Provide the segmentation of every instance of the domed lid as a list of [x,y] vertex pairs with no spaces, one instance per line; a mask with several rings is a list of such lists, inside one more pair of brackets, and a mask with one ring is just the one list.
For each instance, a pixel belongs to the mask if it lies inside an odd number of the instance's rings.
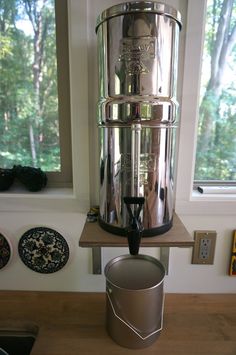
[[152,1],[132,1],[115,5],[103,11],[97,19],[96,32],[99,26],[99,25],[110,18],[118,16],[123,14],[138,13],[154,13],[166,16],[174,19],[179,25],[181,30],[182,25],[181,20],[181,13],[171,6],[163,3]]

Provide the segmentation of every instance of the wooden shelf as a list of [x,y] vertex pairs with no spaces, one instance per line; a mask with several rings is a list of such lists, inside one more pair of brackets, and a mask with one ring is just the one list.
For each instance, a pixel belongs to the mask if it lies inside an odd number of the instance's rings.
[[[194,241],[192,237],[188,232],[179,217],[174,213],[173,223],[173,227],[167,232],[161,235],[156,236],[152,237],[146,237],[142,238],[140,246],[143,247],[191,247],[194,245]],[[79,246],[84,247],[127,247],[128,243],[126,237],[118,236],[107,232],[101,228],[97,222],[91,223],[86,222],[81,235],[79,243]]]

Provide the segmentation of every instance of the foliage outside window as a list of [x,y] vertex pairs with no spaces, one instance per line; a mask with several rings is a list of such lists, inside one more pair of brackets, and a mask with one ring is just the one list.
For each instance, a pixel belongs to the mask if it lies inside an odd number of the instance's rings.
[[[54,0],[0,0],[0,168],[9,168],[18,164],[38,167],[47,172],[61,172],[61,148],[59,124],[57,60],[56,33],[55,8]],[[60,5],[66,1],[59,0]]]
[[207,0],[207,8],[204,45],[200,94],[199,120],[195,172],[195,180],[211,180],[232,181],[236,180],[236,0]]

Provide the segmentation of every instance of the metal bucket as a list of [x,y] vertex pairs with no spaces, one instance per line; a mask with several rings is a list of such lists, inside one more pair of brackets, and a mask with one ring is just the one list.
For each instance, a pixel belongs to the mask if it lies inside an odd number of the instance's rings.
[[162,264],[156,259],[150,256],[144,255],[124,255],[113,259],[105,266],[106,286],[106,308],[107,330],[112,339],[120,345],[124,347],[135,349],[149,347],[158,337],[162,329],[164,301],[163,292],[163,283],[165,274],[165,270]]
[[178,125],[178,103],[176,98],[179,31],[181,27],[180,13],[170,6],[153,1],[133,1],[114,6],[104,11],[98,19],[96,29],[98,41],[99,85],[98,116],[98,123],[100,134],[100,214],[99,221],[101,226],[108,231],[115,234],[126,235],[126,228],[129,224],[129,217],[124,201],[124,197],[143,197],[145,200],[140,217],[143,228],[143,236],[152,236],[166,232],[172,225],[174,201],[175,141],[175,132]]

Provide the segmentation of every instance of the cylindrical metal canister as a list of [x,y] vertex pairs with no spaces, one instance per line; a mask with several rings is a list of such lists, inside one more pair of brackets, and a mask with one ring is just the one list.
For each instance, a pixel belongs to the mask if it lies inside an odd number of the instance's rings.
[[163,291],[163,285],[165,273],[163,265],[156,259],[150,256],[144,255],[123,255],[113,259],[105,266],[106,286],[106,300],[107,306],[106,308],[107,330],[110,335],[116,342],[122,346],[130,348],[144,348],[152,344],[158,337],[162,329],[164,300]]
[[176,98],[177,64],[179,30],[181,25],[179,12],[167,5],[153,1],[134,1],[113,6],[102,13],[97,22],[99,78],[98,123],[100,134],[100,215],[99,220],[102,227],[113,233],[123,235],[129,220],[126,207],[123,200],[125,196],[138,197],[144,197],[145,200],[140,218],[144,229],[143,236],[149,236],[159,234],[168,230],[172,225],[174,193],[175,147],[175,133],[177,125],[177,118],[178,104]]

